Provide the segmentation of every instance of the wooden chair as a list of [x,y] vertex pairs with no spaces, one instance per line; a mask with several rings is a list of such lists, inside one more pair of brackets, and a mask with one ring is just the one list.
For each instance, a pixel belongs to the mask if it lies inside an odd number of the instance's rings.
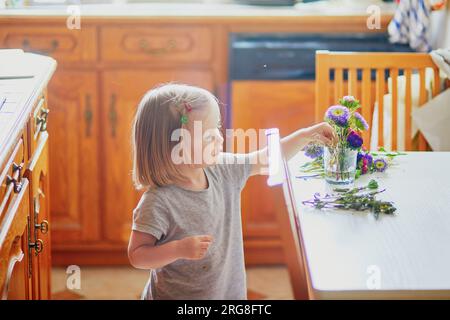
[[[386,92],[387,84],[387,73],[392,78],[392,126],[391,130],[392,138],[391,145],[393,150],[397,150],[397,139],[398,97],[397,78],[400,73],[406,77],[405,100],[405,138],[404,145],[406,150],[427,150],[427,143],[423,136],[419,134],[418,142],[414,148],[411,132],[411,78],[414,71],[418,72],[420,81],[419,106],[424,104],[427,100],[425,77],[426,68],[433,68],[434,84],[432,90],[433,97],[441,91],[438,69],[428,54],[422,53],[373,53],[316,51],[316,100],[315,115],[316,121],[322,121],[324,113],[329,106],[337,103],[338,99],[345,95],[354,95],[361,103],[361,110],[359,110],[371,126],[375,102],[378,102],[378,146],[384,146],[383,135],[384,126],[383,105],[383,97]],[[364,146],[370,147],[370,132],[363,132]],[[343,79],[346,73],[347,79]]]

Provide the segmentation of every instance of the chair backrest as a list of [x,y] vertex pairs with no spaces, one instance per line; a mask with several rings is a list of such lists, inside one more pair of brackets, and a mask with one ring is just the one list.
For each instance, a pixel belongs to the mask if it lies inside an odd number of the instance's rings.
[[[298,300],[306,300],[310,298],[309,289],[309,281],[306,262],[302,245],[302,238],[298,220],[299,216],[294,202],[292,186],[288,166],[281,153],[281,148],[279,140],[278,129],[275,132],[269,129],[266,133],[268,141],[269,175],[268,183],[272,188],[275,203],[285,203],[285,206],[281,205],[276,207],[276,212],[284,254],[284,259],[288,269],[294,298]],[[276,163],[279,171],[273,170],[272,165]]]
[[[419,73],[419,106],[427,101],[426,68],[433,68],[433,79],[432,96],[437,95],[441,89],[438,69],[428,54],[422,53],[373,53],[316,51],[316,104],[315,113],[316,121],[321,121],[326,110],[331,105],[336,104],[339,98],[346,95],[354,95],[361,103],[360,111],[371,127],[372,118],[375,102],[378,102],[378,146],[383,146],[384,115],[383,110],[384,96],[388,88],[387,77],[391,76],[391,103],[392,107],[391,122],[392,149],[396,151],[398,143],[397,139],[398,99],[399,95],[397,83],[399,74],[405,75],[405,96],[404,101],[405,109],[404,142],[405,150],[413,150],[413,138],[411,132],[411,114],[412,98],[411,79],[413,73]],[[427,143],[420,133],[416,150],[427,150]],[[363,132],[364,146],[370,147],[370,132]]]

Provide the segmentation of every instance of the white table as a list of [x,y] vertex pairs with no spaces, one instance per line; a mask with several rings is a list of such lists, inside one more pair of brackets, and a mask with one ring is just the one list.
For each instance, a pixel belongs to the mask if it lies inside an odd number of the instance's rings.
[[[307,180],[292,178],[294,193],[294,203],[299,214],[300,230],[303,240],[302,246],[305,254],[311,293],[315,299],[334,299],[411,298],[415,299],[430,298],[450,298],[450,152],[414,152],[395,158],[396,165],[388,168],[386,172],[365,175],[358,179],[355,186],[364,185],[374,177],[381,187],[387,189],[379,198],[394,202],[397,209],[395,216],[380,215],[377,221],[371,213],[319,210],[304,206],[301,201],[312,198],[315,192],[325,193],[330,191],[322,179],[311,179]],[[300,174],[299,165],[309,160],[301,153],[288,162],[291,178]]]

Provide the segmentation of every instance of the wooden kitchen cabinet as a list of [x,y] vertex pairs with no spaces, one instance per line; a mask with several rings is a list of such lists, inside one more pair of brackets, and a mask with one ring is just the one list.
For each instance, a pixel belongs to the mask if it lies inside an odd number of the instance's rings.
[[102,76],[103,91],[102,102],[102,123],[104,123],[102,162],[104,166],[104,183],[102,189],[104,197],[104,240],[119,244],[122,248],[128,243],[132,221],[132,211],[137,204],[141,194],[134,189],[131,178],[132,161],[131,138],[131,128],[137,105],[144,94],[156,85],[164,82],[175,81],[199,86],[212,91],[214,87],[211,71],[194,70],[178,68],[177,69],[121,70],[104,72]]
[[[233,108],[231,128],[256,129],[279,128],[281,136],[285,136],[299,128],[311,125],[314,121],[314,81],[235,81],[231,87]],[[243,227],[245,255],[247,265],[284,263],[283,252],[280,240],[280,233],[275,210],[276,206],[282,206],[286,204],[275,201],[274,194],[267,184],[267,176],[256,176],[249,179],[241,197],[242,205]],[[260,147],[265,147],[265,138],[258,142]],[[248,144],[245,152],[253,151]]]
[[52,105],[52,109],[48,116],[49,117],[48,130],[53,135],[49,142],[50,184],[54,186],[51,191],[50,208],[52,219],[52,240],[56,251],[69,244],[78,244],[89,241],[100,240],[99,189],[100,168],[98,160],[99,126],[98,84],[96,72],[69,70],[56,71],[49,85],[49,99]]
[[0,121],[2,125],[0,137],[0,299],[50,299],[51,260],[49,201],[48,151],[47,144],[48,137],[47,128],[49,108],[47,102],[46,87],[56,67],[56,61],[47,57],[17,53],[16,58],[26,61],[27,67],[34,77],[21,79],[1,79],[1,85],[6,98],[6,106],[0,110]]

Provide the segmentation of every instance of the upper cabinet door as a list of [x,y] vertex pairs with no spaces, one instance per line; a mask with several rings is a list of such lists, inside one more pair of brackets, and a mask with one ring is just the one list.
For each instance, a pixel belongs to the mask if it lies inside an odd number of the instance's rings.
[[103,74],[102,118],[104,138],[101,162],[105,168],[104,181],[102,188],[104,195],[104,228],[103,233],[107,240],[124,244],[128,242],[131,230],[132,216],[132,210],[137,204],[140,194],[134,190],[131,178],[132,163],[131,134],[132,121],[139,101],[146,92],[158,84],[171,81],[175,81],[199,86],[212,91],[214,86],[212,73],[206,70],[205,71],[176,68],[177,69],[108,71]]
[[51,189],[50,210],[52,218],[52,241],[55,249],[59,249],[66,244],[80,244],[84,241],[91,241],[100,239],[99,194],[99,179],[100,173],[97,157],[97,150],[99,138],[98,124],[99,120],[98,108],[97,79],[95,72],[72,71],[62,71],[56,73],[49,84],[49,93],[48,102],[49,110],[48,119],[50,166],[49,172]]

